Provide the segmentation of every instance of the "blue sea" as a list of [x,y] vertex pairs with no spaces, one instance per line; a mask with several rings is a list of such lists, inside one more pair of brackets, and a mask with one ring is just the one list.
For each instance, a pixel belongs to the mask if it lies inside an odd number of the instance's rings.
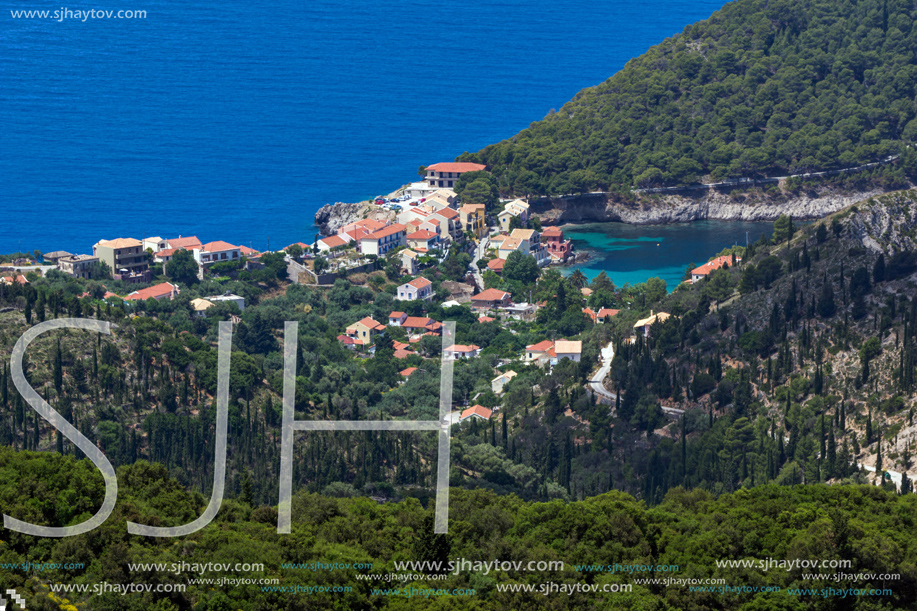
[[[352,0],[256,3],[238,1],[95,0],[80,6],[63,6],[42,0],[0,0],[0,206],[0,252],[40,249],[87,253],[99,238],[195,235],[206,241],[223,240],[264,249],[313,239],[313,213],[325,203],[361,200],[417,179],[417,167],[448,159],[509,137],[564,104],[580,89],[602,82],[635,56],[718,9],[722,1],[692,0],[597,2],[574,0],[454,0],[446,4],[401,0],[379,3]],[[146,11],[146,19],[77,18],[76,10]],[[52,10],[49,19],[13,18],[12,10]]]

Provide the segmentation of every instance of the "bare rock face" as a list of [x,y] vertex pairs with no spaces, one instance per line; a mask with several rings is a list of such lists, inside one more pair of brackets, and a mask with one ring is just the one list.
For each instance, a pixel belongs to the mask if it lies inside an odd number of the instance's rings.
[[700,220],[764,221],[774,221],[782,214],[792,215],[795,220],[810,220],[820,218],[867,198],[879,195],[880,191],[851,194],[822,193],[818,194],[801,194],[794,196],[770,197],[757,194],[725,193],[710,191],[697,195],[642,195],[633,202],[614,199],[605,194],[588,194],[572,197],[542,199],[535,203],[534,210],[545,224],[612,221],[633,224],[656,224],[685,223]]
[[328,204],[319,209],[315,215],[315,223],[319,228],[322,234],[326,236],[334,235],[342,227],[348,224],[365,218],[365,213],[369,207],[368,202],[354,203],[341,203],[339,202],[333,205]]
[[917,190],[911,190],[895,192],[872,198],[858,204],[849,211],[849,226],[851,234],[861,241],[863,245],[873,251],[888,254],[903,250],[917,250]]

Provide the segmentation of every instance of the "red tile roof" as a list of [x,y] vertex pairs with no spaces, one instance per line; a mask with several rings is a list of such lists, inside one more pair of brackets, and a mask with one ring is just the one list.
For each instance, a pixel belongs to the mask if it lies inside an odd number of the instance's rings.
[[481,164],[462,162],[441,162],[426,167],[426,171],[464,173],[464,172],[485,170],[486,166]]
[[259,251],[253,249],[249,247],[244,246],[240,246],[239,248],[241,253],[246,256],[251,255],[255,255],[260,254]]
[[408,377],[418,369],[417,367],[409,367],[399,372],[401,376]]
[[291,244],[284,248],[284,250],[288,250],[292,246],[296,245],[305,250],[309,250],[312,247],[302,242],[297,242],[292,244]]
[[389,315],[390,320],[391,319],[399,319],[405,316],[405,312],[396,311],[392,311]]
[[434,214],[445,218],[450,220],[459,217],[459,213],[450,208],[444,208],[435,212]]
[[530,345],[526,347],[526,351],[533,352],[546,352],[554,347],[554,343],[549,340],[544,340],[536,344]]
[[482,316],[478,318],[478,322],[481,323],[494,322],[495,318],[487,316]]
[[504,259],[497,258],[491,260],[487,262],[487,267],[491,270],[497,272],[502,272],[504,268],[505,263]]
[[605,308],[601,308],[597,314],[597,317],[602,318],[606,316],[615,316],[621,310],[615,309]]
[[563,237],[563,231],[555,226],[550,226],[543,229],[542,233],[542,237]]
[[371,329],[380,330],[384,330],[385,327],[370,317],[365,317],[347,328],[352,327],[357,324],[361,324],[366,327]]
[[393,354],[394,358],[402,359],[412,355],[417,354],[415,352],[404,349],[396,349]]

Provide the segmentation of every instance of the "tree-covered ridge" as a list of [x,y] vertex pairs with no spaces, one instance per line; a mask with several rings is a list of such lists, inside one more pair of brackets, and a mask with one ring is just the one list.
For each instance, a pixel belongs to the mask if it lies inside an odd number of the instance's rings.
[[738,0],[637,57],[604,83],[581,91],[558,111],[508,139],[458,159],[486,163],[499,180],[501,191],[522,194],[561,194],[690,183],[697,180],[784,175],[851,167],[903,154],[896,164],[879,172],[886,183],[900,184],[917,169],[917,154],[904,146],[917,140],[917,103],[913,100],[917,78],[917,28],[913,26],[917,10],[909,0]]
[[[291,535],[276,534],[276,508],[239,500],[226,500],[214,523],[179,540],[128,535],[125,520],[177,524],[199,515],[206,503],[200,495],[187,492],[160,466],[142,462],[119,469],[120,497],[114,512],[102,526],[84,535],[61,539],[40,539],[0,529],[0,563],[81,563],[83,568],[42,571],[0,570],[0,585],[26,595],[29,609],[52,610],[73,608],[97,610],[174,609],[216,610],[434,608],[489,609],[837,609],[839,598],[791,595],[787,588],[892,588],[891,596],[843,598],[844,609],[915,609],[917,540],[913,529],[917,495],[900,496],[871,486],[765,486],[715,497],[704,491],[671,490],[659,505],[652,508],[617,491],[576,502],[533,503],[489,491],[452,489],[450,499],[450,533],[444,537],[430,537],[432,504],[424,508],[416,499],[380,504],[365,498],[340,499],[299,492],[293,498]],[[88,461],[0,448],[0,493],[6,513],[21,518],[34,518],[35,494],[47,487],[55,506],[40,522],[59,526],[73,519],[63,504],[94,508],[101,503],[101,478]],[[278,578],[277,585],[348,586],[350,592],[298,594],[264,591],[260,585],[190,584],[185,592],[129,594],[51,594],[49,584],[187,583],[200,578]],[[383,581],[401,560],[563,561],[563,568],[543,571],[458,571],[441,580],[417,579],[404,584]],[[842,573],[902,574],[899,581],[804,579],[805,569],[717,568],[717,560],[780,560],[844,559],[852,562]],[[778,586],[784,590],[765,594],[693,592],[686,586],[642,585],[635,578],[721,578],[730,586]],[[632,591],[609,595],[578,592],[572,595],[500,591],[506,584],[542,584],[549,581],[567,584],[633,584]],[[410,598],[373,593],[373,588],[402,588],[474,589],[475,596]],[[241,572],[175,573],[172,564],[264,563],[263,571]],[[578,565],[617,565],[677,565],[677,572],[633,573],[582,570]],[[284,567],[285,563],[372,563],[372,569],[315,570]],[[165,563],[166,570],[130,571],[133,563]]]

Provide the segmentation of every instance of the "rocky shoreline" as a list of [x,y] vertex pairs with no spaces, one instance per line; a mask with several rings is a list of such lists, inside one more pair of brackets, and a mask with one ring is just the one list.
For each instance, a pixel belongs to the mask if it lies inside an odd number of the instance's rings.
[[659,195],[641,196],[635,201],[625,201],[602,194],[590,194],[579,196],[536,200],[533,209],[544,225],[560,225],[599,222],[620,222],[638,225],[685,223],[702,220],[745,221],[773,221],[785,213],[799,220],[814,220],[835,212],[857,202],[882,194],[880,189],[855,193],[812,193],[789,196],[770,197],[751,193],[725,193],[714,191],[698,195]]

